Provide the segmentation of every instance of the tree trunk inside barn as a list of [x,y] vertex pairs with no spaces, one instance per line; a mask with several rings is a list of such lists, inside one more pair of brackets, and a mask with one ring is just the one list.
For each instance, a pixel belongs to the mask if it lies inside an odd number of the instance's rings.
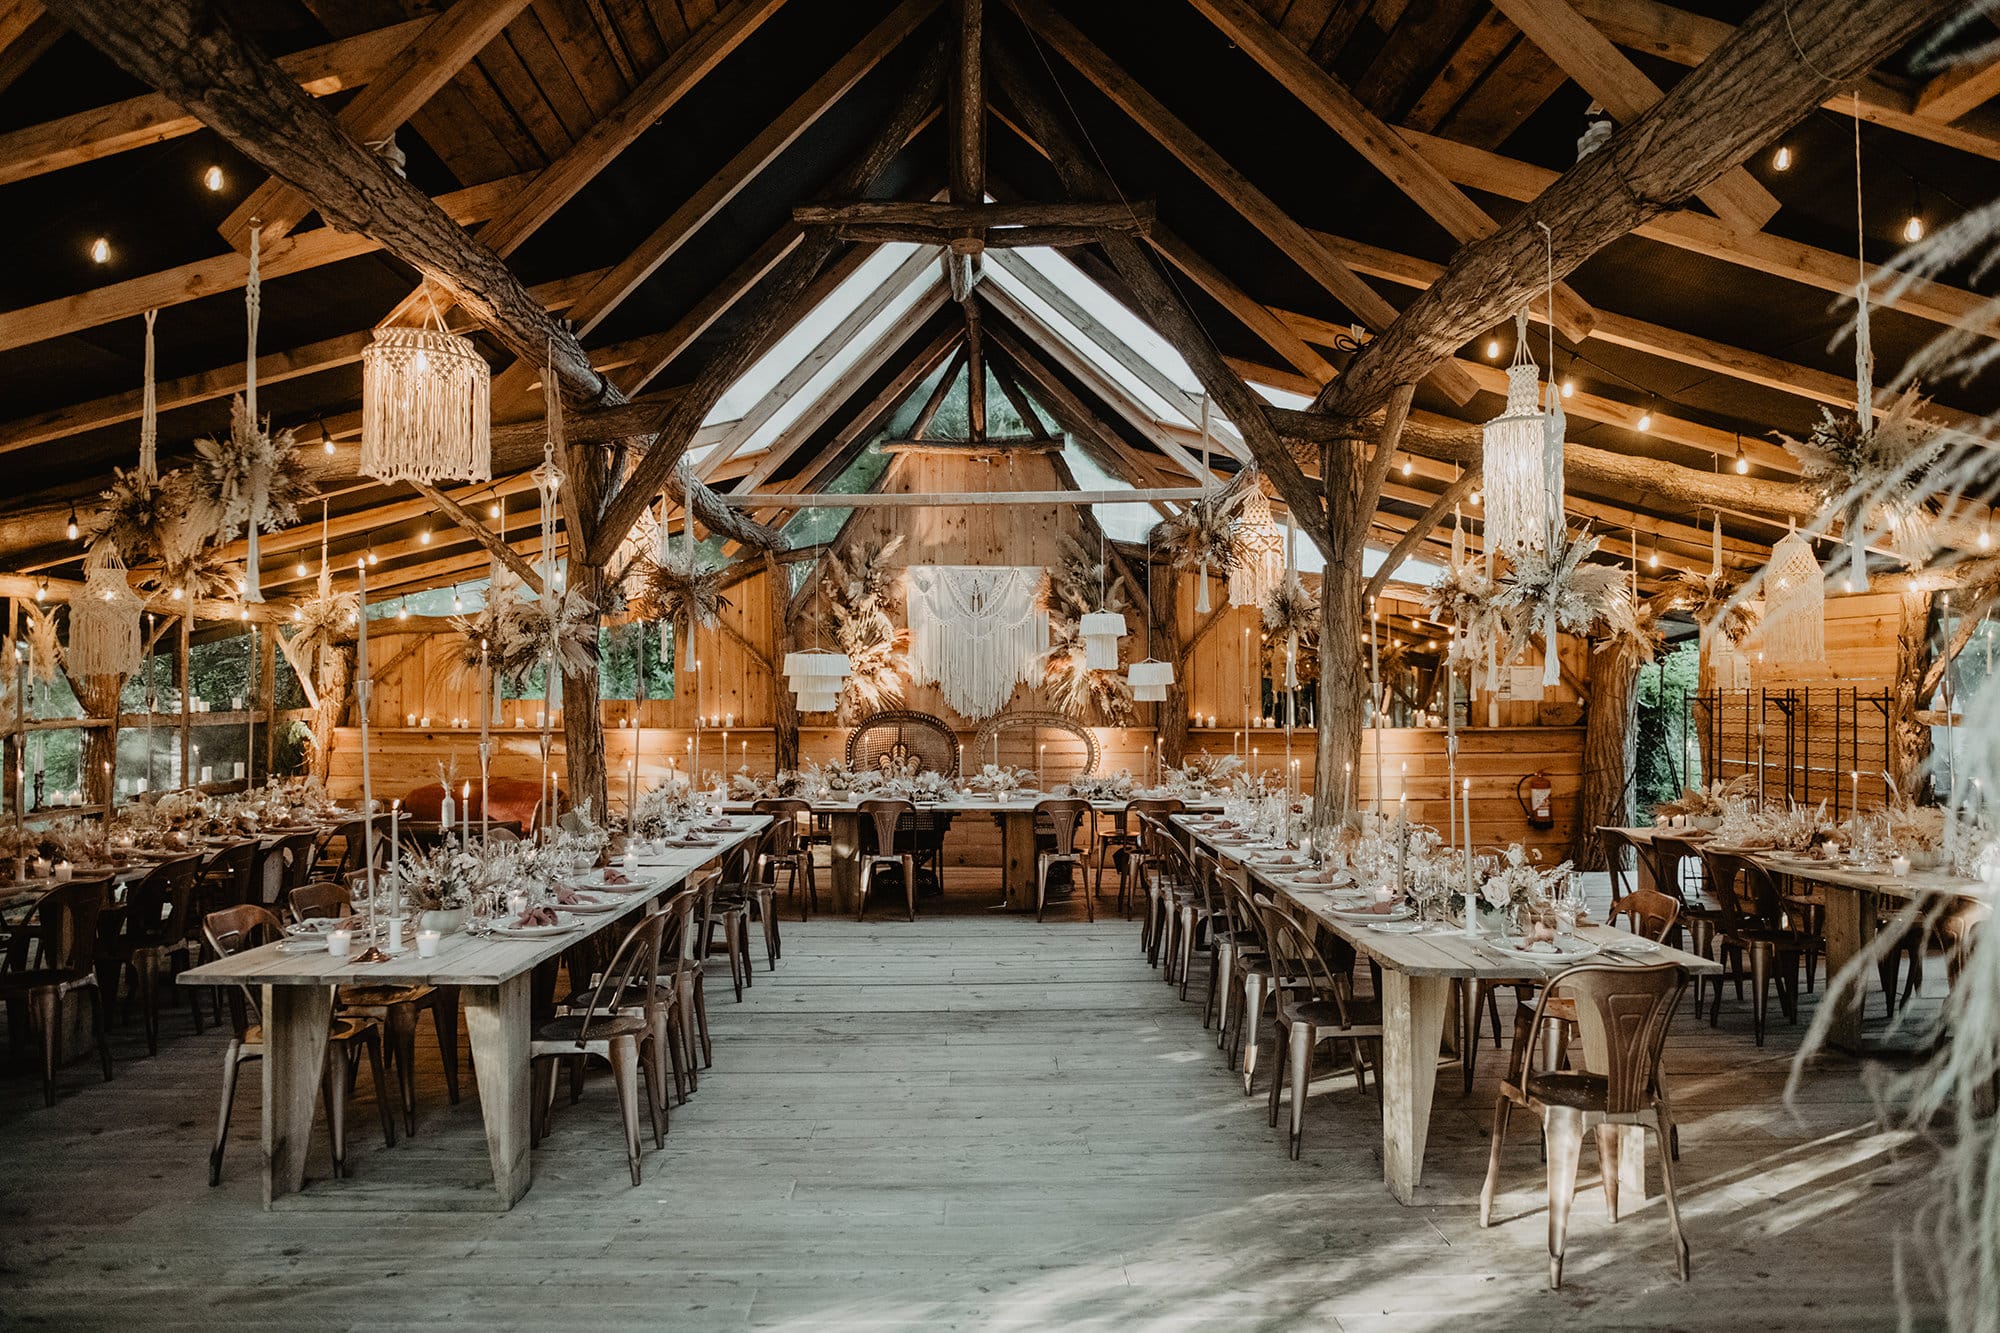
[[1570,859],[1580,869],[1603,869],[1604,863],[1595,829],[1602,825],[1625,826],[1631,822],[1628,777],[1632,770],[1631,743],[1637,698],[1636,686],[1641,662],[1630,646],[1620,641],[1590,652],[1586,679],[1588,696],[1583,755],[1582,789],[1570,844]]

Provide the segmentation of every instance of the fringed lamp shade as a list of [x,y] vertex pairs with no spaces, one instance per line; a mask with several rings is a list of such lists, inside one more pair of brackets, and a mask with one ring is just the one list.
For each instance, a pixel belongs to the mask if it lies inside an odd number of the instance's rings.
[[491,480],[490,367],[469,340],[438,329],[394,327],[378,329],[363,357],[363,383],[361,472],[384,481]]
[[1172,663],[1149,659],[1131,664],[1128,672],[1128,682],[1131,687],[1134,700],[1140,702],[1164,702],[1167,697],[1167,689],[1174,679],[1174,669]]
[[836,710],[843,683],[852,670],[851,658],[844,654],[818,649],[788,653],[784,659],[783,670],[797,696],[797,706],[800,712],[828,712]]
[[1126,622],[1121,613],[1101,610],[1083,615],[1079,621],[1079,631],[1085,646],[1085,668],[1091,670],[1115,670],[1118,664],[1118,641],[1126,632]]
[[1488,548],[1503,553],[1542,545],[1548,528],[1549,484],[1545,466],[1547,421],[1538,407],[1538,368],[1525,352],[1525,339],[1519,339],[1514,362],[1508,369],[1507,407],[1502,415],[1486,423],[1483,433],[1483,462],[1484,510]]
[[1284,576],[1284,536],[1274,521],[1269,500],[1259,491],[1253,491],[1241,509],[1237,530],[1245,558],[1229,572],[1229,603],[1236,606],[1258,606]]
[[70,606],[70,638],[67,654],[70,670],[79,677],[127,675],[139,671],[143,664],[141,615],[144,602],[130,588],[126,569],[115,545],[103,541],[87,556],[85,588]]
[[1818,664],[1825,662],[1823,576],[1810,544],[1793,531],[1775,546],[1764,580],[1765,604],[1760,642],[1766,663],[1773,666]]

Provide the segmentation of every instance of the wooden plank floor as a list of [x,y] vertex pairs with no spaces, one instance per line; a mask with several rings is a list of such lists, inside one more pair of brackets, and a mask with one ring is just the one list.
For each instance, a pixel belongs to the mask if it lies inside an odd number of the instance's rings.
[[1304,1159],[1296,1162],[1223,1066],[1195,1002],[1183,1004],[1138,955],[1134,923],[1002,917],[955,897],[962,911],[900,921],[785,923],[785,958],[735,1005],[725,979],[709,981],[717,1062],[630,1189],[608,1079],[594,1076],[535,1157],[535,1188],[511,1214],[488,1212],[475,1102],[448,1108],[426,1043],[419,1136],[384,1149],[363,1078],[350,1182],[316,1184],[283,1212],[257,1206],[257,1083],[247,1076],[220,1189],[204,1183],[222,1039],[194,1035],[181,1009],[158,1058],[145,1058],[134,1026],[117,1032],[118,1079],[103,1086],[90,1062],[64,1070],[60,1105],[45,1111],[34,1077],[0,1080],[0,1327],[397,1328],[449,1323],[489,1328],[1172,1327],[1431,1328],[1475,1314],[1486,1329],[1585,1321],[1592,1327],[1892,1327],[1892,1240],[1912,1204],[1927,1150],[1869,1131],[1867,1097],[1852,1065],[1813,1071],[1795,1114],[1779,1104],[1798,1030],[1781,1026],[1762,1052],[1751,1045],[1747,1012],[1727,1003],[1720,1031],[1684,1020],[1670,1049],[1694,1281],[1678,1285],[1657,1201],[1611,1225],[1595,1190],[1579,1196],[1564,1291],[1546,1292],[1542,1179],[1532,1136],[1507,1150],[1498,1226],[1476,1226],[1497,1055],[1486,1051],[1474,1096],[1461,1098],[1456,1068],[1442,1070],[1422,1203],[1399,1208],[1381,1185],[1374,1101],[1341,1087],[1311,1102]]

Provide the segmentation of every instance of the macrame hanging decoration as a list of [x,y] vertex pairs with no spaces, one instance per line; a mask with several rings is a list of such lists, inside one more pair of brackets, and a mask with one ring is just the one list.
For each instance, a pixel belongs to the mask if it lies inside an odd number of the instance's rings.
[[1762,621],[1762,648],[1766,664],[1774,666],[1818,665],[1825,661],[1822,572],[1809,543],[1793,530],[1774,547],[1765,578],[1765,608]]
[[67,659],[72,672],[79,676],[116,676],[136,673],[143,665],[141,637],[143,601],[130,587],[126,568],[114,543],[103,541],[94,545],[85,560],[85,590],[71,602]]
[[1269,500],[1260,490],[1253,490],[1240,511],[1238,527],[1245,558],[1229,573],[1229,601],[1232,606],[1259,606],[1284,577],[1284,538],[1274,520]]
[[1039,597],[1044,572],[1039,566],[912,566],[906,571],[908,616],[911,634],[909,660],[912,682],[938,682],[947,703],[967,719],[980,720],[1003,709],[1018,683],[1039,681],[1038,659],[1048,650],[1049,616]]
[[1123,614],[1106,608],[1104,538],[1100,532],[1100,586],[1099,609],[1079,617],[1078,630],[1084,644],[1086,670],[1115,671],[1118,665],[1118,641],[1128,632]]
[[[1210,418],[1210,402],[1205,392],[1201,401],[1201,483],[1204,493],[1211,489],[1212,479],[1209,460]],[[1208,563],[1205,556],[1198,564],[1196,576],[1195,613],[1205,615],[1212,610],[1210,595]]]
[[[155,374],[155,325],[158,311],[146,311],[142,403],[137,474],[141,482],[148,488],[157,486],[159,478],[157,464],[157,400]],[[250,369],[254,377],[254,356]]]
[[361,472],[384,481],[491,480],[490,409],[490,368],[470,340],[447,332],[433,312],[435,327],[391,327],[378,329],[363,356]]
[[1516,315],[1515,355],[1507,370],[1508,387],[1505,411],[1483,427],[1484,507],[1488,545],[1504,554],[1545,543],[1550,482],[1547,465],[1548,419],[1539,408],[1540,372],[1528,349],[1526,310]]
[[[546,427],[544,460],[531,474],[537,489],[539,511],[542,590],[549,636],[545,695],[549,717],[561,703],[561,633],[566,609],[561,564],[556,547],[556,526],[561,488],[565,478],[556,460],[563,443],[562,409],[552,362],[545,366],[543,377]],[[480,396],[482,407],[486,396],[482,381]]]
[[[1163,702],[1167,699],[1168,687],[1174,680],[1174,668],[1171,663],[1154,659],[1151,650],[1152,619],[1149,613],[1147,620],[1145,658],[1128,666],[1127,680],[1135,702]],[[1150,541],[1147,552],[1146,575],[1147,607],[1152,605],[1152,586],[1153,554]]]
[[[1855,148],[1857,237],[1857,270],[1855,343],[1856,423],[1864,436],[1876,427],[1872,407],[1872,384],[1874,364],[1870,326],[1870,294],[1865,257],[1865,229],[1863,217],[1859,94],[1855,91]],[[1850,546],[1850,589],[1855,592],[1867,592],[1870,587],[1867,554],[1865,501],[1858,498],[1849,509],[1845,520]]]

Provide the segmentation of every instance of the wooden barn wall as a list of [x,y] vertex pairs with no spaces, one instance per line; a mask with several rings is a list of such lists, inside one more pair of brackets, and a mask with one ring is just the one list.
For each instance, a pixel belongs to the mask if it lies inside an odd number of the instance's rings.
[[[611,807],[622,812],[634,765],[641,788],[689,768],[699,711],[702,770],[769,772],[774,756],[769,658],[775,637],[767,575],[759,570],[728,589],[724,622],[735,634],[704,630],[696,646],[699,673],[683,672],[675,700],[605,700]],[[377,683],[370,719],[376,791],[391,797],[437,779],[440,764],[461,781],[477,775],[477,670],[451,636],[434,636]],[[1547,712],[1541,703],[1503,703],[1499,729],[1472,728],[1461,742],[1461,775],[1474,779],[1474,835],[1483,843],[1529,842],[1557,854],[1580,783],[1581,728],[1535,725]],[[904,544],[886,563],[1054,565],[1064,536],[1095,539],[1082,510],[1074,506],[858,509],[839,540],[843,551],[903,534]],[[1295,760],[1302,788],[1314,788],[1315,733],[1301,726],[1287,743],[1283,725],[1245,728],[1245,700],[1259,697],[1252,683],[1261,626],[1256,608],[1225,608],[1221,620],[1193,651],[1188,666],[1191,712],[1218,719],[1190,736],[1193,750],[1238,755],[1278,781]],[[1064,484],[1047,456],[1024,456],[989,464],[967,459],[905,455],[897,460],[879,489],[899,493],[1056,489]],[[1443,826],[1446,761],[1443,729],[1384,730],[1384,797],[1391,807],[1407,789],[1413,818]],[[495,729],[494,774],[532,779],[539,774],[538,699],[506,701]],[[1129,727],[1091,727],[1102,752],[1101,771],[1147,774],[1156,768],[1154,705],[1140,704]],[[1547,772],[1557,792],[1559,828],[1543,835],[1529,831],[1514,795],[1520,777]],[[903,707],[940,716],[958,734],[969,767],[986,761],[972,750],[978,725],[951,710],[934,684],[907,686]],[[947,850],[954,864],[996,864],[999,836],[988,820],[959,820]],[[1037,741],[1047,741],[1051,776],[1063,771],[1070,742],[1053,732],[1008,734],[1002,759],[1032,769]],[[358,731],[339,731],[329,777],[335,796],[359,793]],[[808,725],[801,729],[802,758],[819,763],[844,758],[848,726]],[[1574,707],[1582,646],[1564,643],[1565,681],[1545,701]],[[411,640],[385,624],[371,631],[371,657],[387,663]],[[1008,712],[1051,711],[1043,689],[1022,684],[1008,704]],[[1127,661],[1144,655],[1143,618],[1134,606],[1128,615]],[[1370,734],[1354,799],[1371,802],[1375,791]],[[1384,613],[1421,617],[1420,605],[1384,598]],[[1179,618],[1194,626],[1193,589],[1183,580]],[[899,626],[908,622],[899,580],[890,614]],[[1243,657],[1246,627],[1254,650],[1248,671]],[[1475,722],[1486,721],[1483,697],[1472,710]],[[561,765],[561,733],[555,729],[554,754]],[[1220,580],[1212,594],[1226,606]]]

